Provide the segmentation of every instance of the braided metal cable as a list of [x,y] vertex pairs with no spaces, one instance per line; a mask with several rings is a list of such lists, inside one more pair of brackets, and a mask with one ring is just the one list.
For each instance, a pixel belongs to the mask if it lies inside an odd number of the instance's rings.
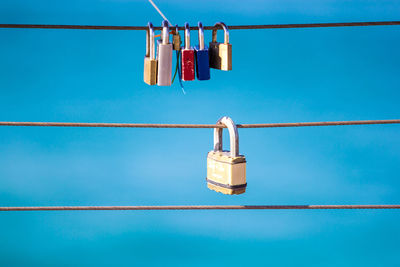
[[21,207],[0,207],[0,211],[60,211],[97,210],[304,210],[327,209],[400,209],[400,205],[189,205],[187,206],[55,206]]
[[[235,25],[229,26],[229,30],[239,30],[262,29],[304,28],[334,27],[343,27],[366,26],[381,26],[400,25],[400,21],[375,21],[373,22],[351,22],[329,23],[317,23],[295,24],[277,24],[255,25]],[[146,30],[149,28],[146,26],[112,26],[90,25],[58,25],[36,24],[0,24],[0,28],[14,28],[37,29],[70,29],[93,30]],[[204,30],[212,30],[216,27],[212,26],[203,26]],[[193,26],[189,28],[192,30],[198,30],[198,26]],[[155,30],[161,30],[161,27],[154,27]],[[184,27],[179,27],[179,30],[184,30]]]
[[[225,128],[225,125],[207,124],[165,124],[143,123],[78,123],[56,122],[0,122],[0,126],[25,126],[48,127],[106,127],[129,128]],[[252,124],[237,124],[237,128],[265,128],[288,127],[296,127],[319,126],[333,126],[356,125],[390,124],[400,124],[400,119],[395,119],[391,120],[373,120],[351,121],[341,121],[319,122],[307,122],[285,123],[274,123]]]

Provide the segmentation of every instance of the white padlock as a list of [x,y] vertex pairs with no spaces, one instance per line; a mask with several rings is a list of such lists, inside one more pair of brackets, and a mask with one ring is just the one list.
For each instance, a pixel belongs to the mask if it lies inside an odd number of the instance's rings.
[[160,86],[171,86],[172,64],[172,55],[173,45],[169,41],[169,28],[168,21],[164,20],[162,24],[163,29],[162,30],[162,41],[158,40],[157,45],[158,43],[157,52],[158,67],[157,80],[157,84]]

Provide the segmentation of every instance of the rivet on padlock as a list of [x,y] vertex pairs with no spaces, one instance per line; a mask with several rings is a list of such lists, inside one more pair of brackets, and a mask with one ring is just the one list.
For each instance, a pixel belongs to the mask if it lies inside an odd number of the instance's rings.
[[162,41],[160,40],[157,41],[158,46],[157,49],[158,70],[157,81],[158,86],[171,86],[172,60],[172,45],[169,41],[169,26],[168,21],[164,20],[162,24]]
[[155,85],[157,82],[157,61],[155,58],[155,47],[154,30],[153,26],[151,22],[149,22],[148,25],[148,29],[146,33],[146,55],[144,59],[144,82],[150,85]]
[[188,23],[185,23],[185,36],[184,40],[185,44],[184,48],[181,51],[181,66],[182,78],[180,78],[184,81],[190,81],[194,80],[195,76],[194,71],[195,73],[194,50],[190,45],[190,28]]
[[[229,31],[227,26],[222,22],[217,22],[214,26],[212,33],[212,41],[209,45],[210,63],[210,67],[213,68],[227,71],[232,69],[232,46],[229,42]],[[217,29],[214,27],[221,26],[224,31],[224,43],[217,42]]]
[[177,24],[175,27],[175,32],[173,36],[173,50],[175,50],[179,51],[181,48],[181,37],[179,33],[179,29]]
[[222,128],[214,128],[214,149],[207,154],[207,185],[209,189],[226,194],[241,194],[245,192],[247,184],[246,181],[246,161],[245,156],[239,154],[239,138],[237,128],[231,118],[225,116],[217,121],[217,125],[225,125],[228,129],[230,137],[230,151],[222,151]]
[[209,80],[210,78],[209,54],[209,51],[207,46],[205,46],[204,41],[204,31],[203,26],[201,22],[198,22],[198,28],[199,28],[198,32],[199,44],[195,48],[196,70],[196,75],[198,80]]

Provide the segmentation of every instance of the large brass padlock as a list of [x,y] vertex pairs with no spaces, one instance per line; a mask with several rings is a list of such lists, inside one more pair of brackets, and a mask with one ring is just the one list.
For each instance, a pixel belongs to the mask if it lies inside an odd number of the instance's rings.
[[[212,42],[209,43],[209,51],[210,67],[213,68],[227,71],[232,70],[232,46],[229,42],[229,31],[227,26],[222,22],[217,22],[214,26],[212,33]],[[217,42],[217,29],[214,27],[221,26],[224,31],[224,43]]]
[[146,33],[146,55],[144,59],[144,82],[150,85],[155,85],[157,82],[157,67],[158,63],[155,57],[155,41],[154,30],[153,26],[151,22],[149,22],[148,25],[149,28]]
[[230,151],[222,151],[222,128],[214,128],[214,149],[207,154],[207,185],[209,189],[226,194],[241,194],[245,192],[247,184],[246,181],[246,161],[245,156],[239,154],[239,138],[237,128],[231,118],[225,116],[218,120],[217,124],[225,125],[228,129],[230,137]]

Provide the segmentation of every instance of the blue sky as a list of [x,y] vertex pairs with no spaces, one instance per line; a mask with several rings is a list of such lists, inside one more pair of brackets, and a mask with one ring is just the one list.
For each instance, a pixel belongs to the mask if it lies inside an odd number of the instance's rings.
[[[400,118],[399,99],[400,43],[399,26],[231,31],[230,40],[233,46],[233,72],[211,70],[211,81],[184,82],[187,94],[183,95],[177,83],[170,87],[147,86],[142,80],[145,33],[138,31],[113,31],[0,29],[0,121],[24,121],[166,123],[215,123],[223,114],[232,117],[236,123],[252,123],[384,119]],[[0,127],[0,206],[76,205],[303,204],[397,204],[400,199],[400,142],[398,125],[369,126],[265,129],[239,129],[241,152],[247,159],[247,193],[237,196],[226,196],[207,189],[205,182],[207,152],[212,149],[212,129],[125,129]],[[77,212],[12,212],[0,214],[0,266],[90,265],[221,266],[232,264],[264,266],[397,266],[400,234],[398,210],[332,211],[171,211]],[[183,25],[187,20],[192,26],[201,20],[205,26],[223,20],[227,25],[399,20],[400,1],[245,1],[207,1],[155,1],[173,23]],[[146,25],[148,21],[161,26],[161,18],[147,1],[111,0],[95,1],[1,0],[0,5],[0,23],[119,25]],[[197,41],[197,32],[192,32],[193,46]],[[207,30],[205,40],[210,41],[211,33]]]

